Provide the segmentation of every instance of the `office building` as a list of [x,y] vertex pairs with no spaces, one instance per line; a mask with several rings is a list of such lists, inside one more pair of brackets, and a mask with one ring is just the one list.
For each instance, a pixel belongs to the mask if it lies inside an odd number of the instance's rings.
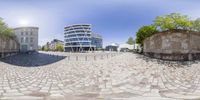
[[103,48],[102,47],[102,37],[98,34],[93,33],[91,30],[91,25],[82,24],[84,25],[79,24],[81,25],[72,25],[65,27],[64,39],[65,45],[64,43],[64,48],[66,52],[78,52],[93,51],[99,49]]

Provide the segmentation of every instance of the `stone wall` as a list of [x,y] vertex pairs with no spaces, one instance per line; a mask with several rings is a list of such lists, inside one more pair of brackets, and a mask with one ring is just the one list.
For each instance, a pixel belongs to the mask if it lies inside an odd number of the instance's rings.
[[190,60],[199,59],[200,51],[200,33],[195,32],[191,32],[187,31],[175,30],[177,31],[169,31],[158,33],[144,40],[144,53],[145,55],[161,59],[174,60]]
[[18,41],[14,38],[6,38],[0,37],[0,58],[3,58],[8,55],[12,55],[11,54],[19,52],[19,45]]

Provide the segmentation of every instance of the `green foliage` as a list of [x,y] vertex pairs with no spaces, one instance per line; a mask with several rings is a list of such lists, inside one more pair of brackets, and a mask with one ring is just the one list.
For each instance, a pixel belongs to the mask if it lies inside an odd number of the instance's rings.
[[58,51],[63,52],[64,50],[64,48],[62,44],[57,44],[56,47],[55,51]]
[[158,32],[158,31],[155,26],[151,25],[147,26],[144,26],[140,28],[136,34],[136,43],[140,44],[142,47],[143,45],[144,38],[145,40],[148,36],[149,37]]
[[50,48],[46,47],[44,47],[44,51],[50,51]]
[[44,51],[45,51],[45,46],[42,46],[41,50]]
[[133,37],[129,37],[128,41],[125,43],[132,45],[136,42],[134,40]]
[[9,38],[14,37],[13,30],[6,25],[7,24],[3,22],[2,18],[0,18],[0,36],[2,37]]
[[156,19],[154,21],[154,25],[158,27],[161,31],[165,31],[169,30],[178,29],[189,30],[192,26],[192,22],[190,21],[188,16],[179,14],[180,13],[172,13],[168,15],[160,16],[156,17]]
[[200,18],[196,18],[198,19],[194,20],[192,24],[193,24],[192,29],[195,31],[200,32]]

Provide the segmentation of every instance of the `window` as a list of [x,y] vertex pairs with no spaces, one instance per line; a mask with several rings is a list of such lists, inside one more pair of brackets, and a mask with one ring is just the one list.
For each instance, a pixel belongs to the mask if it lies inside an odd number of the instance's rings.
[[30,35],[33,35],[33,32],[30,32]]
[[26,44],[28,41],[28,37],[26,37],[25,40]]
[[34,45],[32,44],[30,44],[30,50],[33,50]]
[[28,32],[26,32],[26,35],[28,35]]
[[21,35],[23,35],[23,32],[21,32]]
[[22,44],[24,42],[24,38],[22,36],[21,41]]
[[33,38],[31,36],[30,41],[31,42],[33,42]]

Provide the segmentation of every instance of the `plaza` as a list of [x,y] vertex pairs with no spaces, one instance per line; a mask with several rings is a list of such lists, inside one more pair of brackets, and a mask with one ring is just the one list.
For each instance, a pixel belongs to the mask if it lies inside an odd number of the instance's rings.
[[77,53],[41,52],[27,55],[25,54],[20,54],[0,60],[0,100],[148,100],[181,100],[185,99],[200,100],[200,88],[199,84],[200,76],[199,74],[200,70],[199,66],[200,62],[198,61],[179,62],[171,61],[166,61],[155,59],[149,58],[142,55],[130,53]]

